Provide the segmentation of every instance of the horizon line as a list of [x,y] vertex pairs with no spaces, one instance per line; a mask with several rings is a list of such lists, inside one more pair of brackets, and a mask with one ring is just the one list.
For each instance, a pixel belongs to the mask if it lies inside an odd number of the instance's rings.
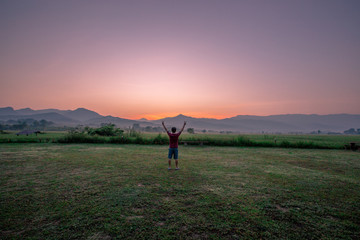
[[[205,116],[201,117],[193,116],[190,114],[186,114],[180,113],[173,115],[175,114],[170,114],[166,116],[162,117],[158,116],[163,114],[154,115],[146,114],[140,114],[140,116],[136,118],[132,118],[116,116],[112,115],[103,115],[94,110],[91,110],[87,108],[83,107],[79,107],[72,109],[47,108],[38,109],[34,109],[30,107],[27,107],[15,109],[14,107],[9,106],[5,107],[0,107],[0,109],[3,108],[10,108],[14,110],[15,111],[21,110],[28,109],[35,111],[48,110],[52,109],[62,111],[75,111],[81,109],[83,109],[94,112],[104,117],[108,116],[121,118],[130,120],[134,120],[138,121],[144,119],[150,121],[154,121],[163,119],[168,118],[174,118],[180,116],[199,119],[203,118],[204,119],[211,119],[220,120],[237,117],[238,116],[243,116],[264,117],[274,116],[285,115],[316,115],[320,116],[331,115],[360,115],[360,113],[330,113],[326,114],[310,113],[283,113],[279,114],[261,115],[253,114],[255,115],[247,114],[239,114],[220,118],[215,116],[217,115],[213,115],[213,117],[209,116]],[[149,117],[149,115],[154,117]]]

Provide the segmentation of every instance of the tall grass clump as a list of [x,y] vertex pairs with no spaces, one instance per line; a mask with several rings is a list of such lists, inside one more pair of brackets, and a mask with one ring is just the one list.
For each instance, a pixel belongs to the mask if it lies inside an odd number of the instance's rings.
[[18,137],[14,138],[2,138],[0,139],[0,143],[35,143],[39,142],[39,139],[37,138]]
[[125,134],[126,136],[135,138],[140,137],[141,137],[141,133],[133,129],[128,130]]
[[108,141],[108,143],[121,144],[127,144],[131,143],[131,139],[130,141],[129,137],[122,135],[120,136],[110,137]]
[[159,133],[155,138],[151,139],[152,144],[161,145],[163,145],[168,144],[168,140],[169,141],[167,136],[164,136]]
[[139,135],[134,139],[134,143],[137,144],[145,144],[149,143],[149,140],[145,139],[140,135]]
[[289,141],[285,140],[281,141],[281,142],[279,146],[283,148],[291,148],[292,146],[292,145]]
[[99,138],[98,136],[90,136],[86,134],[82,133],[74,132],[69,132],[69,133],[62,137],[57,140],[59,144],[60,143],[104,143],[107,141],[103,138]]
[[83,133],[87,133],[87,134],[92,136],[96,135],[103,136],[119,136],[123,135],[124,130],[122,130],[118,128],[115,127],[115,124],[104,124],[99,128],[95,128],[85,127]]
[[248,138],[244,136],[239,136],[233,139],[234,145],[235,146],[252,147],[274,147],[275,145],[274,143],[266,141],[255,141]]
[[311,149],[341,149],[338,147],[331,146],[325,145],[323,145],[316,143],[309,141],[311,142],[300,141],[294,142],[290,142],[286,140],[285,140],[280,143],[279,147],[286,148],[294,148]]
[[310,142],[298,141],[300,142],[296,142],[293,144],[297,147],[295,148],[305,148],[312,149],[321,147],[319,145],[314,143],[315,142]]
[[239,136],[235,138],[234,141],[235,145],[238,146],[253,146],[254,144],[254,142],[247,138],[242,136]]

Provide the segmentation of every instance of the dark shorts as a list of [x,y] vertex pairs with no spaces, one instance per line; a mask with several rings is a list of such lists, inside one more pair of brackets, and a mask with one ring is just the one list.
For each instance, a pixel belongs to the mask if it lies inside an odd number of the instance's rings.
[[174,157],[174,159],[177,160],[178,158],[178,148],[169,148],[168,158],[171,159],[172,157],[173,155]]

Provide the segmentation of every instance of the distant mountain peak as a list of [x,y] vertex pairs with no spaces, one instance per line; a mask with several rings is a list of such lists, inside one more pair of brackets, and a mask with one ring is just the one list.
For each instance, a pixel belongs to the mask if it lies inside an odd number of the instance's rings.
[[85,108],[78,108],[73,111],[87,111],[94,112]]
[[64,112],[64,115],[73,119],[80,121],[85,121],[96,118],[101,117],[101,115],[93,111],[83,108],[77,108],[77,109],[72,111],[68,111]]
[[0,108],[0,115],[10,115],[17,114],[12,107],[3,107],[5,108]]
[[11,107],[2,107],[4,108],[0,108],[2,110],[15,110]]
[[182,114],[179,114],[175,117],[178,118],[189,118],[189,117]]

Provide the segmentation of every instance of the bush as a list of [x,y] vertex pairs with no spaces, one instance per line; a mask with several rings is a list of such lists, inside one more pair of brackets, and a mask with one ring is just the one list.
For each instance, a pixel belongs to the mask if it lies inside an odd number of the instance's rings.
[[143,139],[140,135],[136,137],[134,143],[139,144],[145,144],[148,142],[144,139]]
[[236,146],[253,146],[254,144],[251,140],[247,138],[242,136],[237,136],[239,137],[235,138],[234,143],[235,141]]
[[187,131],[188,133],[193,134],[195,133],[194,128],[188,128]]
[[108,142],[110,143],[114,143],[121,144],[131,143],[130,139],[127,137],[123,135],[121,136],[111,137]]
[[141,136],[140,132],[135,131],[137,130],[131,129],[130,129],[128,133],[128,134],[129,137],[133,137],[138,138],[136,137],[141,137]]
[[163,135],[159,134],[153,139],[152,140],[152,144],[156,144],[160,145],[167,144],[168,142],[168,138],[165,136],[161,136]]
[[58,142],[61,143],[104,143],[105,141],[105,139],[101,139],[96,136],[90,136],[83,133],[71,132],[70,132],[63,137],[58,139]]
[[84,133],[85,131],[88,135],[95,136],[93,135],[106,136],[120,136],[122,135],[124,131],[118,128],[117,127],[116,129],[114,124],[108,124],[104,125],[99,128],[93,128],[85,127]]
[[292,146],[292,145],[289,141],[285,140],[280,143],[280,147],[287,148],[293,147]]

